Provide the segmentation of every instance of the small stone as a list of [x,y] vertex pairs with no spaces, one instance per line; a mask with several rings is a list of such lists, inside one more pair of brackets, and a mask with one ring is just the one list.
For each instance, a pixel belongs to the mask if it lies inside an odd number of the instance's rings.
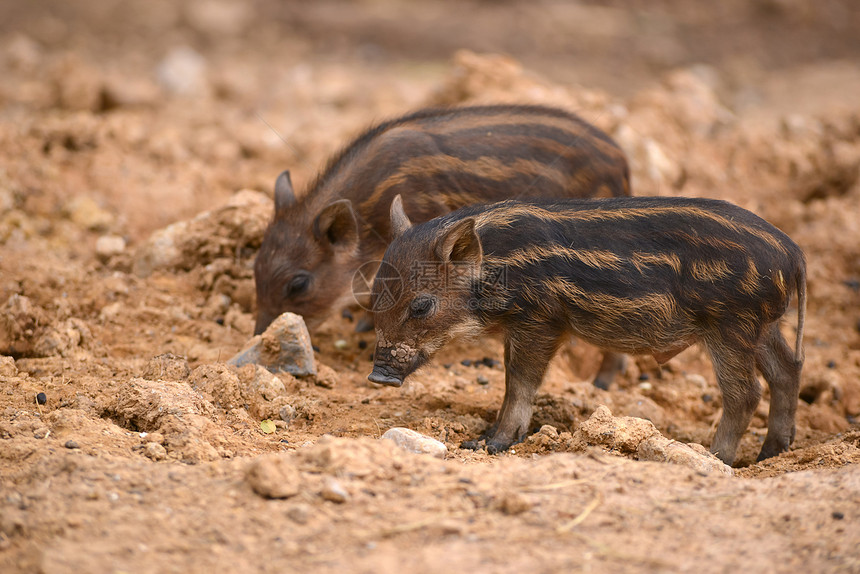
[[827,368],[831,369],[835,369],[837,365],[835,361],[833,360],[829,360],[827,364]]
[[105,261],[124,252],[126,248],[126,242],[123,237],[115,235],[102,235],[96,242],[95,248],[96,254],[100,260]]
[[79,449],[80,445],[74,440],[69,439],[64,445],[66,449]]
[[699,374],[687,374],[685,377],[686,381],[694,385],[700,389],[704,390],[708,388],[708,384],[706,378]]
[[47,401],[47,397],[45,393],[43,392],[39,392],[36,396],[36,402],[40,405],[45,405]]
[[144,455],[154,461],[159,461],[163,460],[167,458],[167,452],[164,446],[157,442],[152,441],[145,443],[144,450]]
[[557,439],[559,436],[558,430],[554,427],[550,425],[545,424],[540,427],[538,434],[546,436],[552,438]]
[[650,379],[650,375],[647,373],[641,373],[638,379],[640,381],[647,381]]
[[399,427],[388,429],[380,439],[393,441],[396,445],[410,452],[421,454],[428,454],[437,458],[444,459],[447,455],[447,447],[441,442],[421,434],[411,429]]
[[324,499],[338,504],[343,503],[349,500],[349,494],[338,481],[331,477],[327,477],[320,494]]
[[468,359],[463,359],[460,364],[467,367],[472,365],[472,360]]
[[484,357],[481,362],[481,363],[489,368],[495,368],[495,367],[500,365],[501,364],[498,360],[488,357]]
[[706,393],[707,394],[703,394],[701,398],[704,403],[709,403],[713,401],[714,399],[713,395]]
[[339,339],[334,342],[334,347],[338,350],[343,350],[347,348],[348,346],[348,341],[344,339]]
[[481,385],[487,385],[489,384],[489,380],[485,375],[481,374],[478,374],[476,378],[477,383]]
[[35,429],[33,433],[34,438],[38,439],[42,439],[46,438],[50,434],[50,430],[45,427],[40,427]]
[[303,480],[300,472],[286,455],[278,454],[262,456],[252,462],[247,469],[245,478],[255,493],[265,498],[279,499],[294,496],[300,492]]
[[65,209],[70,219],[79,226],[86,229],[94,231],[102,231],[108,229],[114,222],[114,216],[106,210],[101,207],[95,200],[87,196],[78,196],[69,201],[66,205]]
[[841,520],[844,519],[844,513],[843,513],[839,511],[835,511],[833,512],[832,513],[832,517],[837,520]]
[[353,314],[350,309],[346,308],[342,310],[342,317],[347,320],[351,322],[355,320]]
[[518,515],[531,509],[533,505],[531,501],[522,494],[514,492],[504,492],[499,498],[497,502],[497,508],[503,513],[507,515]]
[[309,505],[302,503],[296,503],[288,508],[286,511],[286,516],[298,524],[306,524],[312,514],[312,509]]
[[366,349],[368,345],[367,341],[363,340],[359,340],[358,343],[358,347],[361,351],[362,350]]

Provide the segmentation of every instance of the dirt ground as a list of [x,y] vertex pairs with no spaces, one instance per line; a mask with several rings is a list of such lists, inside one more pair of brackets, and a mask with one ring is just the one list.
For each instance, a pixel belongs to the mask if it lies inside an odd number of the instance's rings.
[[[0,530],[0,572],[641,572],[645,571],[860,572],[860,35],[860,12],[851,0],[733,0],[707,4],[664,0],[651,3],[534,1],[529,3],[380,0],[299,2],[219,0],[43,1],[0,4]],[[288,167],[300,191],[341,144],[375,121],[427,105],[501,101],[547,103],[571,109],[612,134],[631,157],[634,194],[718,197],[753,210],[785,231],[806,251],[809,273],[806,354],[795,441],[789,453],[755,464],[766,431],[767,391],[741,445],[733,476],[637,459],[635,453],[576,441],[577,429],[603,404],[615,415],[648,419],[668,439],[709,446],[722,401],[707,357],[692,348],[659,368],[652,358],[637,357],[609,392],[590,385],[600,354],[575,341],[554,360],[536,403],[533,427],[541,430],[499,457],[457,448],[492,422],[504,391],[501,344],[494,340],[451,345],[399,390],[368,383],[373,335],[357,334],[338,310],[314,337],[320,374],[301,379],[224,365],[252,335],[254,306],[252,261],[271,213],[273,179]],[[378,437],[391,427],[409,427],[446,444],[447,460],[409,453]],[[783,330],[794,341],[796,312],[789,310]]]

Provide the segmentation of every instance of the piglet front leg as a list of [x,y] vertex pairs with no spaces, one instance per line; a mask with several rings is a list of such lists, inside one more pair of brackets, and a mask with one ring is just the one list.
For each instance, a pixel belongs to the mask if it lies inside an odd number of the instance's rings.
[[[503,451],[523,440],[528,431],[532,414],[533,402],[536,393],[541,384],[548,365],[561,343],[561,336],[550,336],[546,334],[528,333],[508,334],[505,341],[505,354],[506,386],[504,400],[495,422],[487,433],[486,446],[488,453],[493,454]],[[468,448],[472,444],[464,443],[464,447]]]

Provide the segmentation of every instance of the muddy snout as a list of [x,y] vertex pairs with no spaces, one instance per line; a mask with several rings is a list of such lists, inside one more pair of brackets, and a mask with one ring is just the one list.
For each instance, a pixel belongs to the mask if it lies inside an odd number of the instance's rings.
[[398,387],[402,386],[403,382],[403,377],[398,374],[394,373],[391,369],[379,364],[375,364],[373,370],[369,376],[368,374],[368,380],[375,383]]

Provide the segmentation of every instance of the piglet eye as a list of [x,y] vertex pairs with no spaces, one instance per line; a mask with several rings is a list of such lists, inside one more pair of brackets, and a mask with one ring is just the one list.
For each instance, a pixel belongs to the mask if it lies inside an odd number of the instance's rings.
[[434,298],[427,296],[419,296],[412,300],[409,307],[410,318],[417,318],[415,319],[425,318],[431,314],[434,309],[435,303]]
[[311,282],[311,276],[306,273],[298,273],[286,284],[284,292],[286,298],[292,298],[304,294],[310,288]]

